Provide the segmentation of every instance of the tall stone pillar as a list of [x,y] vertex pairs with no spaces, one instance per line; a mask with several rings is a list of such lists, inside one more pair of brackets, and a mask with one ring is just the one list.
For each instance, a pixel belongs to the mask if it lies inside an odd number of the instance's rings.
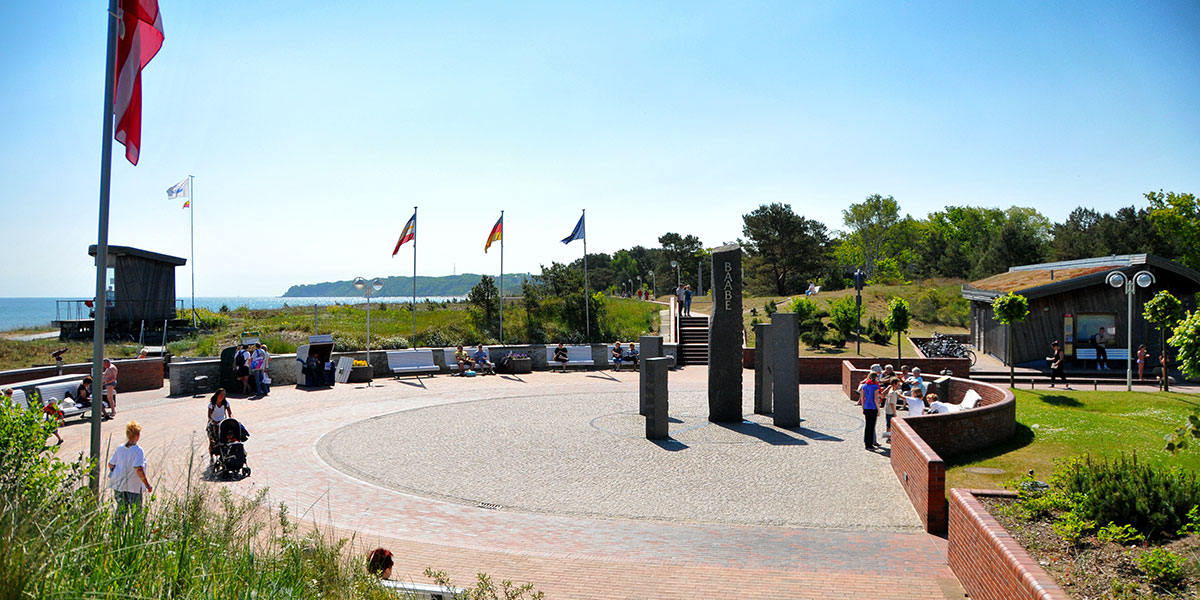
[[648,400],[650,377],[649,369],[644,362],[650,359],[663,357],[663,340],[661,336],[641,336],[639,340],[639,355],[643,365],[640,371],[639,406],[639,411],[642,416],[649,416]]
[[669,438],[668,393],[668,372],[671,362],[670,358],[660,357],[644,360],[642,364],[642,371],[646,378],[648,395],[647,401],[648,409],[646,416],[646,438],[652,440]]
[[713,422],[742,422],[742,352],[743,332],[742,309],[742,250],[737,244],[720,247],[714,250],[712,256],[712,279],[713,303],[709,337],[709,359],[708,382],[709,420]]
[[777,427],[788,428],[798,427],[800,423],[799,402],[798,325],[797,315],[793,313],[775,313],[772,317],[771,331],[768,337],[770,345],[769,351],[772,356],[770,363],[773,376],[772,387],[774,403],[773,421]]
[[754,355],[754,413],[764,415],[773,413],[772,376],[770,368],[770,351],[769,338],[771,327],[768,323],[759,323],[754,325],[756,341]]

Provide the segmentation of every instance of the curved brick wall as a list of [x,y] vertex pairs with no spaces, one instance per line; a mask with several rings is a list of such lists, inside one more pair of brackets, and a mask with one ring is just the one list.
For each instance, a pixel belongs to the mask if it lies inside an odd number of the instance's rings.
[[[943,458],[986,447],[1005,441],[1015,433],[1015,398],[1010,390],[991,384],[953,376],[950,380],[950,402],[959,404],[967,390],[975,390],[982,398],[976,408],[956,413],[904,417],[893,421],[890,458],[892,467],[929,533],[942,533],[947,530],[947,506],[945,484],[945,467]],[[842,390],[853,400],[857,386],[866,376],[868,370],[857,368],[848,360],[843,365]]]

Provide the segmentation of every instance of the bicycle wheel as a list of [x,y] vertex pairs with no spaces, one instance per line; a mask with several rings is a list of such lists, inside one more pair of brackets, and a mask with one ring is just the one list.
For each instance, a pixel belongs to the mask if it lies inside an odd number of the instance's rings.
[[977,358],[975,352],[967,349],[966,353],[972,367],[976,365]]

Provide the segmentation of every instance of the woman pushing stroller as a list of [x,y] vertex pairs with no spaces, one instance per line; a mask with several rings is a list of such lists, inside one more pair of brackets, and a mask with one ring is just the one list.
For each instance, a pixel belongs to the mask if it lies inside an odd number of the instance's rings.
[[218,388],[211,398],[207,410],[207,422],[206,431],[208,438],[210,459],[218,455],[217,445],[219,441],[218,437],[219,427],[221,422],[233,416],[224,388]]

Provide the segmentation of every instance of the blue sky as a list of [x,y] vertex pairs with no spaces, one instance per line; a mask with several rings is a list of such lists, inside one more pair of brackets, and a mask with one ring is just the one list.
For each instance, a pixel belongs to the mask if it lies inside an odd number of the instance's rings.
[[[389,256],[400,230],[417,205],[419,274],[498,271],[499,252],[482,253],[487,235],[502,209],[506,211],[505,271],[537,271],[541,264],[575,259],[583,248],[559,243],[587,208],[589,251],[610,252],[637,244],[653,246],[664,231],[695,234],[712,247],[741,234],[741,215],[766,202],[782,202],[837,229],[843,208],[874,193],[895,196],[904,211],[919,217],[949,204],[1035,207],[1056,221],[1080,204],[1106,211],[1142,202],[1146,190],[1200,193],[1200,4],[1193,2],[1113,3],[859,3],[451,3],[187,2],[160,0],[167,39],[145,73],[142,155],[135,168],[114,148],[111,242],[189,257],[188,214],[164,190],[190,173],[195,176],[197,295],[276,295],[294,283],[412,273],[411,245]],[[0,252],[2,296],[91,296],[94,275],[85,247],[95,242],[101,125],[105,1],[6,4],[0,8],[0,112],[10,120],[0,141],[0,201],[6,233]],[[188,273],[180,270],[176,289],[188,294]]]

